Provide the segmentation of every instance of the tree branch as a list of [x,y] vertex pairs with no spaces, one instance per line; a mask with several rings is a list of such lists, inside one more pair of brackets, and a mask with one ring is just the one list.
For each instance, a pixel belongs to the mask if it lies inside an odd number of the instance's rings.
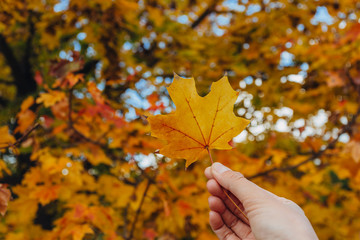
[[37,122],[33,127],[28,130],[27,131],[27,132],[18,139],[14,142],[16,143],[9,144],[9,145],[4,147],[0,147],[0,151],[2,149],[13,148],[17,146],[27,139],[27,138],[30,134],[32,132],[40,126],[39,122],[38,124]]
[[24,54],[22,59],[22,63],[24,72],[24,76],[26,76],[29,82],[30,81],[32,80],[32,84],[28,82],[29,86],[31,84],[34,89],[33,90],[37,89],[36,88],[36,84],[33,78],[32,68],[30,60],[33,54],[33,40],[35,33],[35,26],[33,20],[33,13],[31,10],[29,13],[28,21],[29,31],[29,35],[25,43],[25,49]]
[[284,172],[289,171],[297,168],[320,157],[329,149],[333,148],[338,141],[339,137],[343,134],[351,131],[351,128],[356,122],[357,117],[360,115],[360,108],[359,108],[356,114],[354,114],[351,120],[342,128],[337,137],[330,142],[328,144],[325,148],[317,152],[315,152],[309,157],[301,162],[294,165],[292,165],[284,167],[275,167],[265,171],[247,177],[248,179],[252,179],[263,176],[266,176],[273,172],[279,172],[277,171]]
[[5,59],[11,70],[11,74],[14,80],[14,82],[17,88],[17,96],[25,96],[34,91],[35,91],[37,86],[32,73],[32,68],[30,59],[33,51],[32,44],[33,37],[35,32],[34,24],[32,20],[32,12],[28,18],[29,30],[29,36],[25,42],[25,51],[22,60],[17,59],[12,48],[11,48],[4,35],[0,33],[0,52],[4,55]]
[[138,209],[136,211],[135,215],[130,231],[129,236],[125,239],[130,240],[134,237],[133,236],[138,218],[141,211],[142,207],[144,203],[145,197],[146,197],[152,181],[148,180],[146,187],[142,196],[142,198],[139,205]]
[[220,11],[217,10],[212,11],[218,14],[237,14],[238,12],[234,10],[218,10]]
[[22,70],[21,66],[15,56],[11,48],[7,42],[5,37],[1,34],[0,35],[0,51],[4,56],[11,70],[13,76],[16,83],[17,85],[20,81],[21,82],[22,75]]
[[5,79],[0,79],[0,84],[9,85],[15,85],[15,83],[11,81],[3,80]]
[[215,10],[218,0],[214,0],[212,4],[208,6],[200,16],[191,24],[191,28],[194,29],[209,15]]
[[360,85],[356,83],[355,79],[352,77],[349,71],[349,69],[345,69],[345,74],[350,81],[351,84],[357,92],[358,93],[357,97],[357,101],[360,105]]

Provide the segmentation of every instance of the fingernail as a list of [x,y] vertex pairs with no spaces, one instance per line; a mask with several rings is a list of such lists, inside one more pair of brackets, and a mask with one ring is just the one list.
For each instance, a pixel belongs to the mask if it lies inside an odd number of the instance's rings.
[[215,171],[221,174],[222,173],[226,171],[231,170],[229,168],[218,162],[217,162],[213,164],[212,167]]

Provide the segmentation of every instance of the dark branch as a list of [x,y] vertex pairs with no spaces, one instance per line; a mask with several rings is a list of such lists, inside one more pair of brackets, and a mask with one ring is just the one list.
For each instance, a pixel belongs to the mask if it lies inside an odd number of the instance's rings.
[[0,35],[0,51],[4,56],[10,68],[16,84],[18,84],[22,77],[22,70],[21,66],[15,56],[11,48],[7,42],[5,37],[1,34]]
[[218,10],[220,11],[217,10],[212,11],[218,14],[236,14],[239,12],[232,10]]
[[84,64],[83,68],[76,72],[74,73],[77,74],[84,74],[86,75],[94,71],[97,63],[99,63],[99,60],[95,60],[97,59],[93,60],[90,60]]
[[0,96],[0,106],[4,106],[3,107],[7,106],[8,102],[9,103],[8,99],[6,99]]
[[40,126],[39,122],[38,124],[37,122],[33,127],[26,131],[24,135],[23,135],[13,143],[8,145],[4,147],[0,147],[0,150],[3,149],[13,148],[19,145],[24,141],[25,141],[30,134],[32,132]]
[[133,236],[138,218],[140,213],[146,197],[151,184],[151,181],[148,181],[145,189],[140,202],[138,209],[136,211],[135,215],[130,231],[129,236],[125,239],[129,240],[133,238]]
[[215,0],[212,4],[208,6],[200,16],[191,24],[191,28],[194,29],[201,23],[202,23],[202,21],[206,19],[207,16],[211,14],[215,10],[217,2],[219,1]]
[[15,85],[15,83],[11,81],[3,80],[5,79],[0,79],[0,84],[9,85]]
[[17,95],[23,97],[36,90],[36,83],[33,77],[32,70],[31,59],[33,50],[32,43],[33,38],[35,31],[34,24],[32,20],[32,15],[31,12],[28,20],[29,28],[29,35],[25,42],[25,46],[24,53],[23,57],[21,59],[17,59],[13,50],[10,45],[7,41],[4,35],[0,34],[0,51],[3,55],[7,63],[11,70],[11,74],[14,80],[14,82],[17,88]]
[[[35,28],[33,20],[33,13],[30,11],[28,19],[29,30],[29,34],[25,44],[25,49],[22,61],[23,61],[23,64],[24,74],[28,79],[28,81],[32,81],[33,89],[34,90],[36,89],[36,85],[34,79],[33,81],[33,76],[31,63],[30,60],[33,54],[33,40],[35,33]],[[29,85],[32,83],[28,82]]]
[[360,105],[360,86],[351,75],[349,71],[349,69],[345,69],[345,74],[350,81],[351,84],[357,92],[358,93],[357,96],[357,100]]

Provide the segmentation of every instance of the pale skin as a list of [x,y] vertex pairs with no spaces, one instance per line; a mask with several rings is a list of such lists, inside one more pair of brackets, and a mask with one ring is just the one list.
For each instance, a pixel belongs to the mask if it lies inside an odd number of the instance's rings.
[[[258,186],[245,178],[241,173],[233,171],[220,163],[215,163],[205,170],[205,174],[208,179],[207,188],[211,195],[208,200],[210,209],[209,218],[210,226],[220,240],[291,240],[316,240],[318,238],[311,224],[300,207],[295,203],[287,199],[278,196]],[[245,218],[231,201],[227,197],[221,188],[226,189],[230,196],[245,214],[249,220]]]

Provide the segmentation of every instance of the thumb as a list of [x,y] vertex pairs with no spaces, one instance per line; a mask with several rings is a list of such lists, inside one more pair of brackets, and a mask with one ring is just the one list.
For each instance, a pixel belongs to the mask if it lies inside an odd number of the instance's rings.
[[215,162],[211,167],[212,174],[216,181],[224,188],[228,190],[239,199],[245,208],[245,210],[250,203],[259,200],[264,199],[262,200],[268,199],[270,194],[265,190],[248,180],[239,172],[233,171],[219,162]]

